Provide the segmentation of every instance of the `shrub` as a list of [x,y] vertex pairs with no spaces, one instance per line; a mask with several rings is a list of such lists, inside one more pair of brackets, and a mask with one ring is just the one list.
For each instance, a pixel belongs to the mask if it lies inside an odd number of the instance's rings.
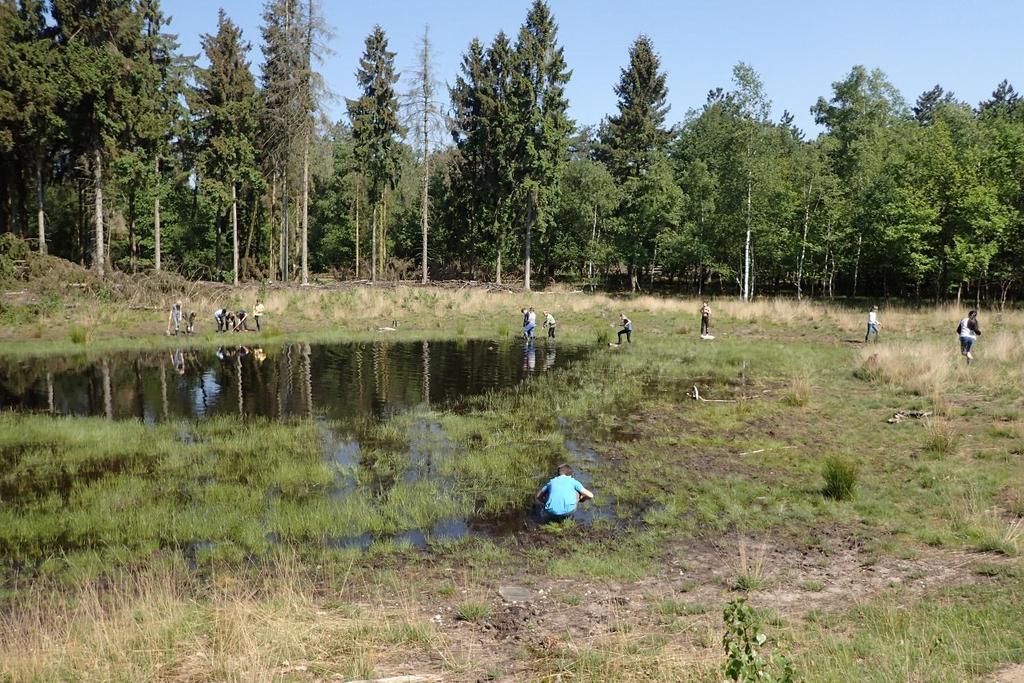
[[925,444],[927,451],[939,456],[948,456],[956,453],[960,440],[960,435],[950,422],[939,420],[928,420],[927,425],[927,436]]
[[609,344],[611,340],[611,332],[607,329],[602,329],[598,331],[596,339],[597,343],[598,344],[603,346]]
[[835,456],[826,459],[822,472],[825,483],[823,493],[826,497],[840,501],[852,499],[858,476],[858,471],[856,465]]
[[90,335],[88,329],[80,325],[73,325],[69,330],[69,338],[71,342],[77,345],[80,345],[88,343]]

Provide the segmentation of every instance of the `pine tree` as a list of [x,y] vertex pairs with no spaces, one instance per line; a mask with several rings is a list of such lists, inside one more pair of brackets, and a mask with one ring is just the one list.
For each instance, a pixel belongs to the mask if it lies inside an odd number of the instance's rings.
[[618,113],[608,119],[606,134],[602,141],[605,159],[614,176],[621,182],[630,177],[637,177],[643,173],[663,150],[670,136],[664,125],[666,116],[670,108],[666,103],[667,93],[666,74],[660,70],[660,59],[654,50],[652,42],[647,36],[640,35],[629,49],[629,65],[621,71],[620,81],[614,89],[618,99]]
[[[40,0],[22,0],[0,4],[0,93],[5,93],[0,98],[0,166],[4,169],[5,187],[1,190],[8,194],[17,194],[15,178],[30,167],[34,181],[38,248],[41,253],[47,253],[46,216],[44,201],[44,181],[51,152],[65,135],[64,121],[56,114],[63,83],[66,79],[62,58],[53,39],[53,30],[47,25],[44,3]],[[0,208],[0,231],[16,227],[13,216],[5,219],[5,212]],[[27,222],[27,215],[20,218]],[[11,202],[15,206],[23,202]]]
[[86,152],[91,163],[94,212],[94,253],[93,266],[101,277],[105,274],[107,261],[104,228],[104,194],[107,164],[118,152],[118,139],[125,126],[125,113],[132,99],[131,80],[124,77],[133,70],[139,44],[141,18],[135,11],[133,0],[51,0],[51,12],[56,24],[56,39],[66,58],[69,77],[67,97],[64,115],[70,130],[75,131],[79,148]]
[[244,181],[257,186],[261,179],[256,162],[255,141],[258,112],[258,102],[255,81],[246,58],[250,45],[243,41],[241,30],[220,10],[217,34],[202,36],[203,48],[210,65],[198,72],[192,107],[203,144],[199,162],[202,169],[201,182],[205,191],[212,195],[218,207],[218,226],[223,219],[225,206],[229,211],[232,227],[232,263],[233,283],[237,285],[239,277],[239,240],[237,218],[239,185]]
[[537,223],[545,230],[550,224],[550,196],[555,182],[565,161],[568,137],[574,127],[567,114],[568,104],[564,89],[572,74],[566,67],[563,48],[557,43],[557,27],[548,5],[542,0],[535,0],[520,31],[516,47],[516,79],[514,85],[516,113],[520,120],[517,127],[522,133],[516,154],[518,190],[526,201],[524,233],[525,246],[524,287],[528,292],[531,287],[532,234]]
[[379,24],[365,40],[365,48],[356,73],[357,82],[362,91],[360,99],[346,99],[357,156],[368,177],[370,198],[373,204],[371,280],[375,281],[383,266],[386,240],[386,209],[388,188],[395,185],[399,168],[399,139],[406,132],[399,120],[399,103],[394,89],[399,77],[394,68],[395,53],[389,50],[387,38]]

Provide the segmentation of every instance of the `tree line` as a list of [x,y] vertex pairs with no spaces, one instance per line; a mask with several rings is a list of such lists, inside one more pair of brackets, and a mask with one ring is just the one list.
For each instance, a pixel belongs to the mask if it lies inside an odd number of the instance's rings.
[[203,60],[183,55],[157,0],[3,0],[0,4],[0,231],[31,240],[38,249],[105,271],[175,270],[189,277],[235,282],[250,279],[308,282],[311,272],[358,278],[454,278],[581,283],[593,287],[804,296],[874,296],[1003,301],[1021,293],[1024,252],[1024,104],[1009,82],[999,83],[990,98],[972,107],[938,85],[908,103],[881,71],[855,66],[810,107],[822,133],[808,137],[787,111],[777,118],[758,72],[748,64],[736,64],[731,83],[709,90],[704,105],[669,122],[668,75],[651,40],[642,34],[631,45],[614,88],[618,107],[594,127],[572,121],[565,89],[572,77],[549,5],[534,0],[517,32],[471,41],[448,84],[437,82],[428,29],[415,49],[415,67],[403,78],[383,27],[374,27],[354,68],[359,91],[344,100],[346,117],[332,123],[322,114],[326,92],[317,67],[329,57],[329,33],[316,0],[267,0],[262,10],[260,73],[254,73],[248,39],[222,10],[215,31],[202,36]]

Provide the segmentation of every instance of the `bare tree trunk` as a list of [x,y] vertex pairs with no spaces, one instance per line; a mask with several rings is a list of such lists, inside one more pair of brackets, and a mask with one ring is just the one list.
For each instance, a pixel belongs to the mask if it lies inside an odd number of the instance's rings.
[[371,229],[372,234],[371,247],[371,282],[376,282],[377,276],[377,239],[378,229],[377,225],[380,209],[380,202],[378,199],[374,204]]
[[40,254],[47,254],[45,223],[45,215],[43,185],[43,157],[42,153],[37,153],[36,158],[36,189],[38,234],[38,248]]
[[287,282],[289,278],[288,266],[289,256],[289,241],[288,230],[289,226],[287,184],[287,169],[286,167],[283,183],[282,201],[283,207],[282,227],[280,247],[281,253],[280,261],[281,277],[281,282]]
[[309,281],[308,252],[308,216],[309,194],[309,147],[310,143],[309,132],[307,129],[305,146],[303,152],[303,193],[302,216],[302,245],[301,249],[302,269],[302,285],[308,285]]
[[595,290],[594,275],[594,251],[596,244],[598,213],[596,203],[592,208],[593,209],[592,220],[592,229],[591,242],[589,251],[588,278],[592,294]]
[[742,297],[745,301],[749,301],[751,296],[750,287],[750,264],[752,205],[752,178],[748,171],[746,210],[746,232],[744,258],[744,270],[742,292]]
[[537,203],[537,199],[536,188],[532,187],[528,190],[525,232],[525,253],[524,276],[524,288],[527,292],[531,290],[531,260],[532,232],[534,223],[536,219]]
[[798,269],[796,277],[796,291],[798,300],[802,300],[802,279],[807,243],[807,237],[809,228],[810,198],[813,188],[813,180],[811,180],[805,193],[805,206],[800,256],[798,263]]
[[130,194],[128,213],[129,249],[129,260],[130,270],[134,275],[137,271],[137,249],[136,230],[135,192],[133,188]]
[[361,183],[357,181],[355,212],[355,276],[358,280],[360,273],[360,205]]
[[855,298],[857,294],[857,290],[859,274],[859,268],[861,255],[862,241],[862,233],[858,233],[857,248],[854,273],[852,295]]
[[496,260],[495,279],[496,284],[501,285],[502,283],[502,254],[504,247],[504,239],[502,234],[498,241],[498,247]]
[[428,120],[428,113],[425,108],[424,115],[423,150],[424,154],[423,167],[423,177],[421,207],[421,272],[421,284],[427,284],[429,279],[428,272],[428,237],[429,189],[429,161]]
[[104,232],[103,213],[103,166],[102,151],[98,140],[94,149],[93,173],[94,195],[95,215],[94,213],[95,242],[94,267],[101,278],[105,276]]
[[386,236],[388,224],[388,188],[386,184],[383,193],[383,198],[379,220],[379,230],[380,234],[379,239],[378,251],[380,262],[378,272],[382,278],[385,272],[385,265],[387,261],[387,247]]
[[270,200],[269,217],[268,261],[268,277],[273,280],[276,274],[274,258],[275,250],[276,199],[277,175],[275,171],[272,179]]
[[101,363],[102,382],[102,386],[105,416],[109,420],[113,419],[112,391],[111,384],[110,369],[108,360],[104,358]]
[[154,267],[157,272],[161,272],[161,228],[160,205],[160,181],[159,177],[160,169],[160,160],[158,155],[155,160],[156,183],[157,185],[154,200]]
[[239,248],[237,212],[237,187],[235,182],[232,182],[231,191],[232,189],[232,197],[231,214],[233,237],[233,285],[238,287],[239,281]]

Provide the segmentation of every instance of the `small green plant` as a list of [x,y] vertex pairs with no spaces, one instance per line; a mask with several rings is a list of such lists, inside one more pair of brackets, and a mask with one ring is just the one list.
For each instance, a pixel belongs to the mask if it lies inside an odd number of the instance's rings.
[[825,484],[822,493],[827,497],[839,501],[849,500],[853,497],[858,476],[858,470],[856,465],[841,458],[833,456],[825,460],[822,472]]
[[781,399],[786,404],[793,407],[800,407],[806,405],[809,399],[811,393],[812,387],[810,380],[807,376],[802,375],[792,378]]
[[611,339],[611,334],[610,330],[606,329],[600,329],[597,333],[596,342],[600,345],[606,345],[610,343]]
[[69,338],[72,343],[78,345],[82,345],[88,343],[90,337],[89,330],[83,326],[79,325],[73,325],[69,330]]
[[455,611],[455,615],[458,620],[470,622],[476,622],[485,619],[490,613],[490,607],[487,603],[481,602],[467,602],[458,606]]
[[791,683],[797,679],[792,665],[785,656],[770,654],[766,658],[760,651],[769,639],[760,629],[760,624],[756,613],[746,602],[744,598],[736,598],[727,604],[722,615],[726,629],[722,641],[726,656],[726,661],[723,668],[726,679],[746,683]]
[[497,333],[500,338],[505,338],[510,336],[511,331],[509,326],[507,323],[503,323],[498,326]]

